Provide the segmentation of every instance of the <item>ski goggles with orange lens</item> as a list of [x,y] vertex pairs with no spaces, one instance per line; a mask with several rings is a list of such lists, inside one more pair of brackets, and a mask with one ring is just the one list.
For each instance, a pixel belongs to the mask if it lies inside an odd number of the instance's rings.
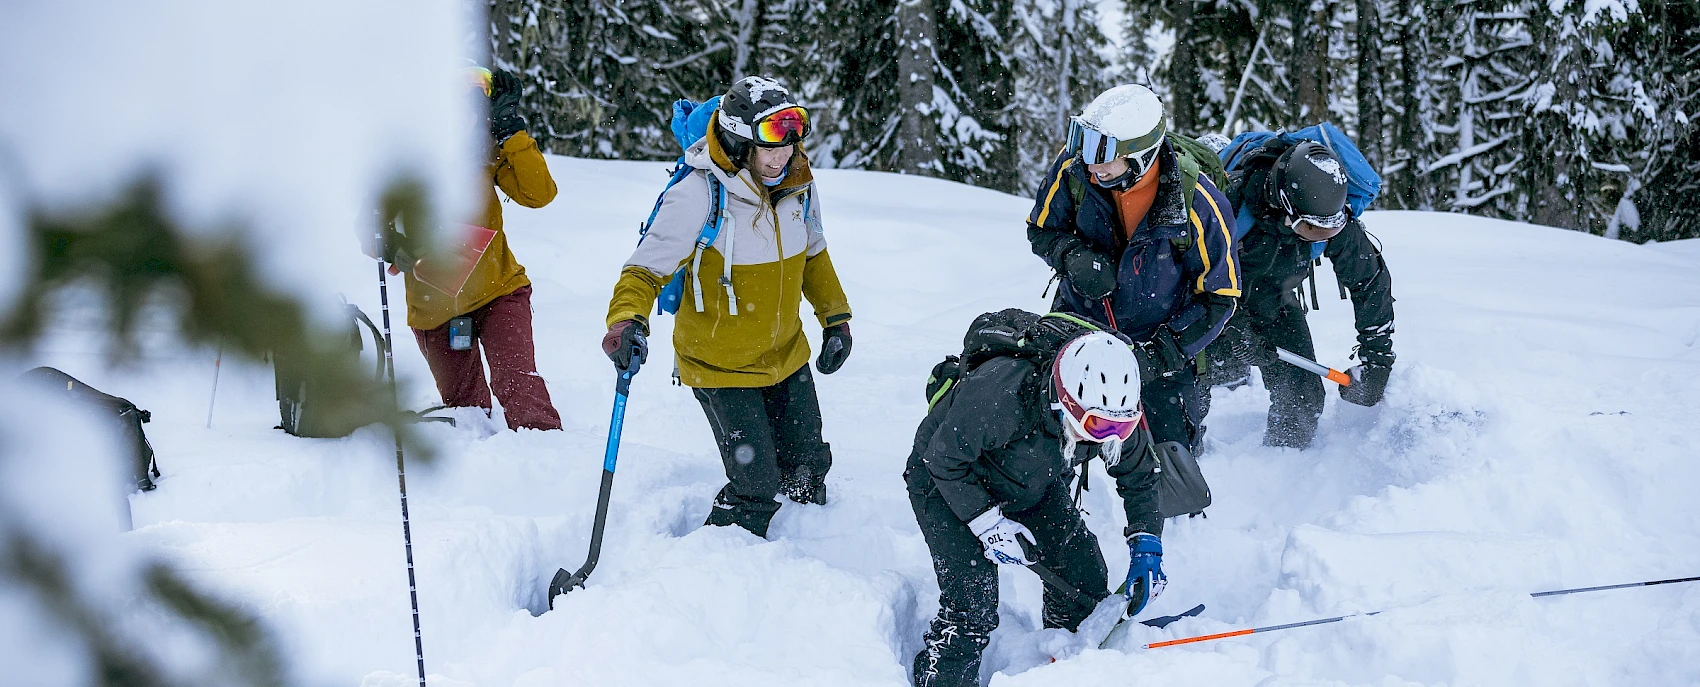
[[772,147],[794,144],[806,137],[810,131],[809,117],[806,109],[801,106],[791,106],[769,114],[753,127],[754,141],[757,145]]
[[1101,442],[1115,437],[1124,442],[1130,439],[1140,424],[1143,414],[1141,410],[1124,411],[1117,413],[1096,409],[1084,408],[1066,394],[1060,398],[1064,417],[1078,435],[1088,441]]
[[473,87],[481,88],[486,97],[492,96],[493,88],[493,74],[489,69],[481,67],[473,67],[468,70]]

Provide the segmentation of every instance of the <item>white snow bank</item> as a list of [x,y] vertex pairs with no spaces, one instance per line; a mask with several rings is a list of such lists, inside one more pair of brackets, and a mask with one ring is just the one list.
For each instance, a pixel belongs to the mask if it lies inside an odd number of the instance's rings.
[[[241,221],[268,278],[317,302],[322,280],[350,263],[326,258],[346,253],[357,231],[368,231],[378,192],[401,174],[417,178],[434,191],[448,216],[463,216],[472,206],[484,136],[465,68],[476,54],[466,41],[476,15],[456,0],[302,1],[264,4],[194,0],[151,2],[9,2],[0,16],[0,91],[11,94],[0,114],[0,187],[15,190],[0,197],[0,269],[21,251],[14,228],[27,201],[57,210],[108,201],[144,172],[163,175],[171,211],[191,229],[213,234]],[[7,302],[19,269],[0,270],[0,303]]]
[[[1691,502],[1700,467],[1692,458],[1700,395],[1696,340],[1700,279],[1691,257],[1564,231],[1450,215],[1388,212],[1369,215],[1395,279],[1399,361],[1385,404],[1371,410],[1329,401],[1315,448],[1305,452],[1261,447],[1266,398],[1260,386],[1217,391],[1204,467],[1216,494],[1207,519],[1173,521],[1165,537],[1170,586],[1149,613],[1172,614],[1204,602],[1205,615],[1158,630],[1138,626],[1122,647],[1048,663],[1036,577],[1018,570],[1003,572],[1003,622],[986,662],[995,685],[1686,684],[1700,680],[1700,588],[1676,585],[1534,601],[1529,591],[1691,575],[1700,570],[1700,511]],[[936,600],[936,585],[899,476],[923,408],[923,378],[977,313],[1012,306],[1041,309],[1048,272],[1028,250],[1021,224],[1031,201],[933,180],[829,170],[818,175],[829,241],[854,309],[855,353],[841,373],[818,378],[835,464],[827,507],[784,505],[766,542],[737,531],[698,528],[723,477],[708,427],[689,391],[669,385],[666,362],[649,365],[634,383],[604,555],[589,585],[538,617],[549,575],[584,560],[614,379],[598,348],[609,290],[665,177],[666,164],[549,159],[563,195],[540,212],[505,206],[513,247],[533,278],[540,368],[568,425],[565,433],[507,432],[475,412],[459,412],[460,426],[426,428],[444,456],[439,469],[409,473],[426,660],[434,685],[658,684],[901,684]],[[91,370],[88,380],[156,411],[152,433],[166,476],[159,490],[134,500],[137,545],[172,556],[203,580],[276,622],[306,676],[328,684],[411,685],[412,649],[391,450],[384,434],[370,430],[345,441],[298,440],[278,433],[269,370],[226,368],[213,430],[203,428],[212,354],[166,359],[140,377]],[[1149,652],[1134,646],[1162,639],[1382,609],[1388,613],[1317,627]],[[1100,470],[1085,504],[1114,576],[1125,570],[1117,502]],[[1352,344],[1349,303],[1326,297],[1312,321],[1322,361],[1343,368]],[[404,339],[398,357],[413,408],[436,403],[422,360]],[[78,372],[90,357],[68,336],[43,357]],[[369,270],[341,277],[352,300],[376,311]],[[659,318],[652,342],[657,361],[670,357],[670,319]]]

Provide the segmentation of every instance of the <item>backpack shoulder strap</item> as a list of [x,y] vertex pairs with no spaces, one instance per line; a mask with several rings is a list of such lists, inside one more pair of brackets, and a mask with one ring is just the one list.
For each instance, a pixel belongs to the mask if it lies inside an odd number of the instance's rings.
[[[703,227],[699,234],[694,250],[690,268],[693,291],[693,304],[697,312],[705,312],[700,277],[700,267],[703,252],[716,241],[723,224],[724,210],[727,198],[725,187],[711,170],[706,175],[709,193],[709,207]],[[729,276],[733,257],[729,253],[723,257],[728,279],[724,280],[730,297],[731,291]],[[732,298],[731,314],[737,314],[735,297]]]

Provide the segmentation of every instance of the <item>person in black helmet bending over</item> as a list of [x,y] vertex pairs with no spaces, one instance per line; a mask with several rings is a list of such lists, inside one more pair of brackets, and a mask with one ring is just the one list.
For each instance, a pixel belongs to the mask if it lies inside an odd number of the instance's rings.
[[1395,358],[1392,343],[1394,315],[1390,275],[1381,253],[1347,205],[1347,177],[1341,161],[1324,145],[1306,140],[1291,144],[1274,136],[1232,174],[1226,195],[1237,213],[1247,207],[1256,222],[1239,243],[1239,259],[1244,281],[1243,303],[1206,356],[1230,364],[1212,371],[1207,382],[1225,383],[1243,379],[1247,365],[1258,365],[1271,398],[1264,443],[1271,446],[1306,448],[1312,442],[1324,404],[1324,386],[1320,376],[1277,360],[1276,346],[1311,359],[1316,357],[1301,289],[1311,272],[1316,244],[1323,243],[1321,255],[1329,258],[1341,287],[1349,294],[1355,311],[1357,365],[1350,369],[1355,383],[1340,389],[1341,399],[1369,407],[1381,402]]

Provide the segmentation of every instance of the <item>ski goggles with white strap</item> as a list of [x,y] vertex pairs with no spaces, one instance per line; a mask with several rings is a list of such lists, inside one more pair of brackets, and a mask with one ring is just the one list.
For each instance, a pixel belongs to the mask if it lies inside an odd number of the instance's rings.
[[753,139],[758,146],[771,147],[795,144],[808,136],[811,127],[807,110],[801,106],[793,105],[768,114],[759,120],[753,128]]
[[1129,158],[1130,163],[1141,176],[1154,164],[1166,131],[1166,123],[1160,120],[1155,130],[1137,138],[1123,140],[1107,135],[1085,124],[1076,117],[1070,119],[1067,152],[1077,157],[1085,164],[1102,164],[1118,158]]

